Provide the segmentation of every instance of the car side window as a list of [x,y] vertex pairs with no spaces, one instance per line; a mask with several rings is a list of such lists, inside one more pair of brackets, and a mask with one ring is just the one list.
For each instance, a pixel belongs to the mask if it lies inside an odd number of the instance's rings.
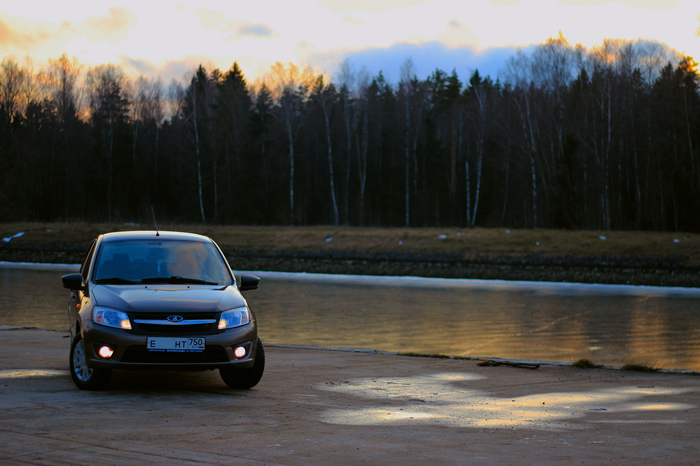
[[89,270],[89,266],[93,256],[95,248],[96,241],[93,241],[89,250],[85,257],[80,269],[80,272],[83,278],[83,281],[86,283]]

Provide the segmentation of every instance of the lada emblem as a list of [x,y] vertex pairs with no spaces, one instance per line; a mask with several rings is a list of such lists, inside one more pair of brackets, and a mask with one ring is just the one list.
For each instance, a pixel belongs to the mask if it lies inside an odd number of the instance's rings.
[[167,317],[167,320],[171,322],[180,322],[184,320],[184,317],[183,317],[179,315],[171,315]]

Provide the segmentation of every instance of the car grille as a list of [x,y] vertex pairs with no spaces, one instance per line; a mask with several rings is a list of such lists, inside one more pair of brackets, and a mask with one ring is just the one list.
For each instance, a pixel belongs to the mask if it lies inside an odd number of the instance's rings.
[[190,335],[206,333],[210,330],[213,324],[184,325],[176,326],[149,324],[142,324],[138,324],[141,333],[146,333],[150,335]]
[[156,352],[148,351],[145,345],[137,345],[127,348],[121,359],[122,362],[139,363],[164,364],[183,364],[206,363],[229,362],[224,348],[219,346],[208,347],[202,352],[181,353],[179,352]]
[[[217,330],[216,322],[218,313],[182,312],[176,313],[135,313],[130,316],[135,325],[134,333],[138,334],[157,335],[190,335],[212,333]],[[174,315],[184,318],[180,321],[176,322],[171,322],[166,319]]]

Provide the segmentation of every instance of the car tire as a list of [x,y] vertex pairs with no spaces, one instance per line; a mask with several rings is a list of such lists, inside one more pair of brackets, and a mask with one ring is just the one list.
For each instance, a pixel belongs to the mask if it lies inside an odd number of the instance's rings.
[[257,344],[256,354],[253,367],[241,369],[220,369],[219,372],[224,382],[231,388],[244,389],[248,389],[254,387],[261,380],[265,366],[265,354],[262,342],[258,337]]
[[70,362],[70,371],[73,382],[79,389],[86,390],[98,390],[104,387],[108,382],[111,376],[111,369],[104,369],[88,368],[82,336],[78,333],[71,344],[69,360]]

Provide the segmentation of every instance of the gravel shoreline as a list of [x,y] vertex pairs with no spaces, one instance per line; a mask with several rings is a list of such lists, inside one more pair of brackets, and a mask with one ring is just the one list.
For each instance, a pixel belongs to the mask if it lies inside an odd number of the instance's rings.
[[[402,276],[539,281],[686,287],[700,287],[700,267],[686,267],[679,258],[652,258],[634,259],[615,257],[551,257],[542,255],[485,257],[466,260],[458,254],[375,253],[340,251],[263,251],[239,249],[226,249],[225,255],[236,270],[249,270],[387,276]],[[60,263],[81,263],[88,245],[28,244],[6,244],[0,244],[0,261],[15,262]]]

